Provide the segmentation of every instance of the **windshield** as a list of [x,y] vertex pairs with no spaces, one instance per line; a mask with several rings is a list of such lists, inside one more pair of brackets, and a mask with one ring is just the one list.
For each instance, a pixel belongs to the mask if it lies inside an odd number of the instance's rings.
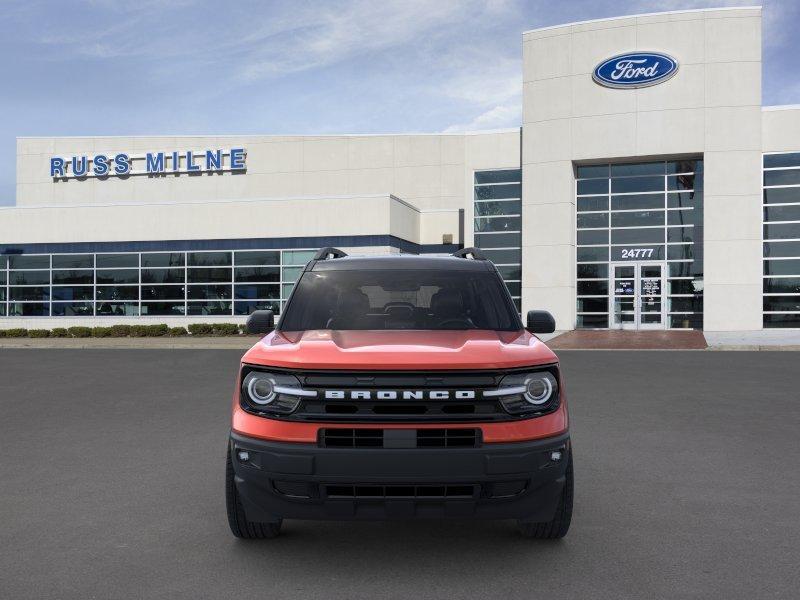
[[299,331],[317,329],[356,330],[463,330],[472,329],[514,331],[521,329],[521,323],[502,281],[496,273],[472,271],[411,270],[361,271],[332,270],[319,272],[307,272],[302,275],[286,308],[279,328],[284,331]]

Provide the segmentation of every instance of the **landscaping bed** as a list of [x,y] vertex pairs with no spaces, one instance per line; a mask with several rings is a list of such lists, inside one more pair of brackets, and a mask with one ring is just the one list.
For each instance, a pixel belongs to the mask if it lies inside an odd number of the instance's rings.
[[0,338],[78,338],[166,337],[197,336],[237,336],[247,334],[245,326],[231,323],[200,323],[191,324],[187,327],[171,327],[166,324],[144,325],[118,325],[91,327],[77,326],[67,328],[35,329],[16,328],[0,329]]

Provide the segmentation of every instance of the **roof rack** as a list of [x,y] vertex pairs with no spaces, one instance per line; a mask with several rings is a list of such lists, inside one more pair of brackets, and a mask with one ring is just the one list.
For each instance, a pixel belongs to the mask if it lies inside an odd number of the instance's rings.
[[452,256],[460,258],[470,258],[470,257],[474,260],[487,260],[486,256],[483,253],[479,248],[473,247],[468,247],[455,251]]
[[313,260],[325,260],[346,257],[347,255],[345,252],[339,249],[331,247],[326,247],[321,249],[314,255]]

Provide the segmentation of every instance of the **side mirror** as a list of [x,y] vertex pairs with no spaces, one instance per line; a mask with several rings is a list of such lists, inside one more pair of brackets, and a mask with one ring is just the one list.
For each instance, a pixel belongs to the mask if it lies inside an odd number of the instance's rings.
[[535,334],[544,333],[553,333],[555,330],[555,321],[550,312],[542,310],[532,310],[527,312],[527,324],[526,329],[530,332]]
[[257,310],[249,315],[246,325],[247,331],[252,334],[266,334],[270,332],[274,329],[274,313],[270,310]]

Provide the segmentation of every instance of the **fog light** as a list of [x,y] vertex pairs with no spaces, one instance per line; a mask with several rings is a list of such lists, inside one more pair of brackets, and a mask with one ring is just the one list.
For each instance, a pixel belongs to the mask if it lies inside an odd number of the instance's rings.
[[237,456],[238,454],[238,459],[242,462],[248,462],[250,458],[249,452],[241,450],[239,450]]
[[550,455],[550,460],[553,462],[557,462],[561,460],[562,456],[562,452],[559,450],[555,451],[552,451]]

